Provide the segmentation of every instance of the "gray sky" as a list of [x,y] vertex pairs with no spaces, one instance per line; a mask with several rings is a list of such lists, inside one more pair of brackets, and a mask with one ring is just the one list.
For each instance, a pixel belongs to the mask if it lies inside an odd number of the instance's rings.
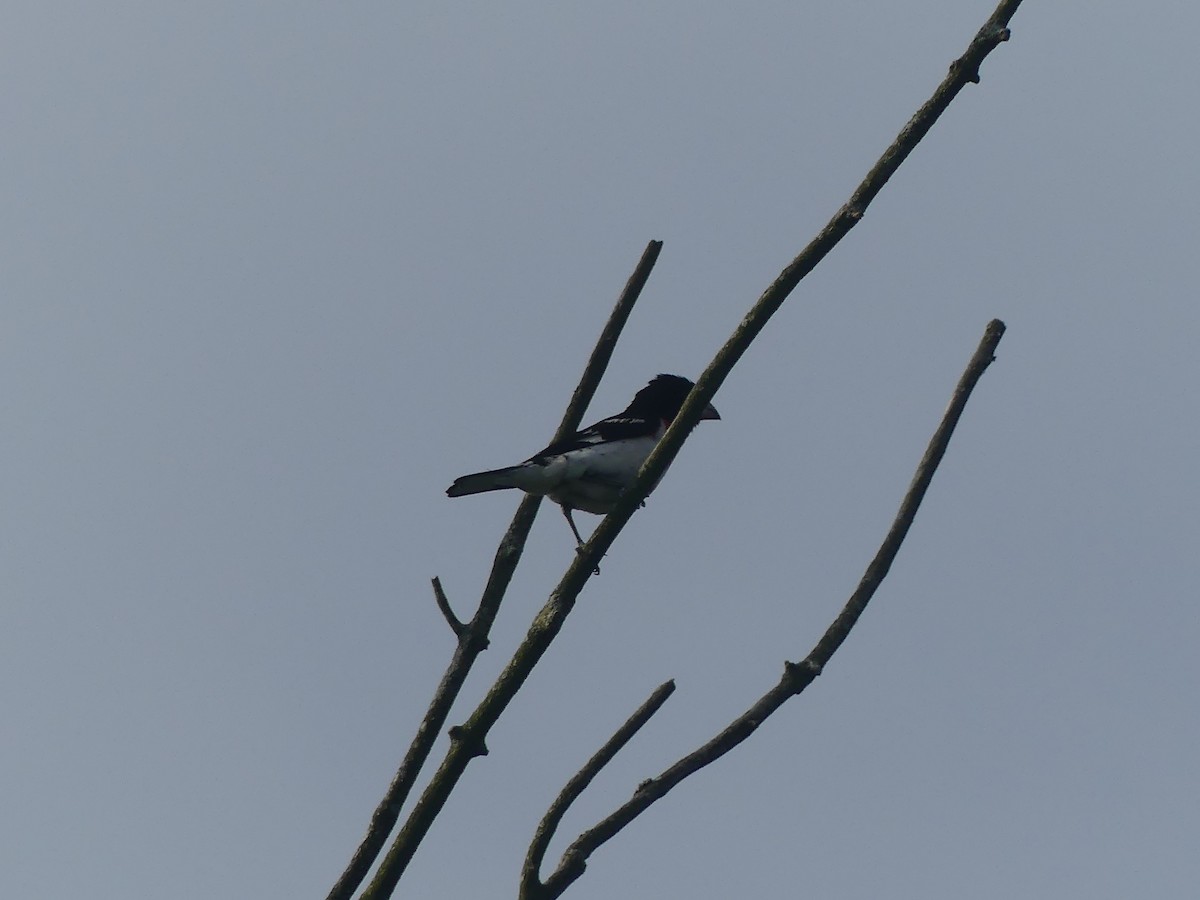
[[[515,496],[444,497],[453,476],[522,459],[549,438],[612,301],[650,238],[666,246],[588,418],[615,412],[657,371],[696,375],[764,287],[832,214],[992,10],[992,0],[820,4],[309,4],[9,3],[0,32],[3,245],[0,704],[1,896],[35,898],[322,897],[345,863],[408,742],[452,647],[427,588],[437,574],[461,612],[473,607]],[[1200,875],[1197,576],[1197,199],[1194,46],[1200,13],[1185,3],[1027,3],[1013,33],[843,243],[793,296],[715,399],[724,420],[701,427],[646,508],[637,514],[412,864],[402,897],[510,897],[533,825],[568,776],[660,681],[675,677],[678,693],[567,817],[561,837],[570,838],[774,684],[784,660],[803,656],[845,600],[877,545],[960,372],[990,317],[1009,326],[890,578],[827,674],[738,751],[695,778],[596,856],[571,898],[608,897],[1193,897]],[[544,506],[495,632],[454,717],[472,708],[572,555],[558,511]]]

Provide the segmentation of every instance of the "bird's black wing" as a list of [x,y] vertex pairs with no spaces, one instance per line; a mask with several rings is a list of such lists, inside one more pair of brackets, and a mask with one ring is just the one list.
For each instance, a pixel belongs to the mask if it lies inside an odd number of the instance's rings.
[[653,424],[640,417],[614,416],[600,421],[564,440],[551,444],[529,459],[535,461],[604,443],[647,436],[654,433]]

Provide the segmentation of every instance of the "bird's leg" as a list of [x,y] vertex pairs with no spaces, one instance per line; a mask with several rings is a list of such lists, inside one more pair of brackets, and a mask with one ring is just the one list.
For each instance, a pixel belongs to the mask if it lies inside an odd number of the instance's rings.
[[[564,505],[561,508],[577,541],[576,553],[582,553],[584,542],[573,520],[570,507]],[[598,564],[594,570],[594,574],[599,574],[600,570]]]
[[573,520],[570,507],[566,506],[562,506],[561,508],[566,519],[577,542],[577,550],[581,550],[583,546],[584,542]]

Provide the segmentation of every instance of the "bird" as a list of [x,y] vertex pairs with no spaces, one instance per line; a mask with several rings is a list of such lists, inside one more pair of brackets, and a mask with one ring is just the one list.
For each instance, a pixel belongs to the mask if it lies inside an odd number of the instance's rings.
[[[561,507],[579,547],[584,543],[572,516],[574,509],[602,515],[611,511],[622,493],[634,480],[640,468],[678,413],[694,384],[688,379],[679,375],[659,374],[637,393],[625,409],[545,448],[517,465],[465,475],[456,479],[446,492],[450,498],[491,491],[516,488],[533,495],[547,496]],[[701,420],[718,420],[722,418],[710,403],[702,413]]]

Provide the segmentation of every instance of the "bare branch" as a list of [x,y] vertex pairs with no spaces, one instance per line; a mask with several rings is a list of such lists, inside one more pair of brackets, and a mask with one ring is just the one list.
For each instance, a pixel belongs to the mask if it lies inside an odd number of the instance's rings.
[[641,468],[639,476],[610,513],[603,519],[582,551],[583,560],[593,564],[602,558],[630,517],[676,457],[684,441],[733,367],[801,280],[837,245],[861,219],[872,201],[965,85],[979,80],[979,67],[988,54],[1011,36],[1007,25],[1022,0],[1002,0],[959,59],[950,65],[949,72],[928,101],[913,116],[842,207],[812,241],[781,273],[760,297],[698,379],[684,406]]
[[556,871],[541,885],[537,900],[556,898],[584,872],[588,857],[687,777],[726,754],[750,736],[761,723],[792,697],[798,695],[818,676],[853,627],[887,573],[907,533],[975,385],[994,358],[994,352],[1006,328],[1000,320],[992,320],[960,380],[949,405],[922,458],[898,512],[880,548],[850,599],[815,647],[801,663],[787,662],[781,681],[710,741],[676,762],[657,777],[640,784],[632,798],[592,828],[584,832],[567,848]]
[[653,240],[648,243],[638,264],[628,280],[594,348],[553,440],[556,442],[569,436],[576,431],[606,369],[617,341],[639,295],[645,285],[661,251],[663,245],[661,241]]
[[[798,283],[816,266],[862,217],[869,204],[965,85],[976,79],[981,61],[1009,36],[1007,25],[1021,0],[1003,0],[929,100],[905,126],[838,213],[760,297],[700,377],[686,402],[630,486],[571,563],[498,679],[460,729],[480,743],[503,712],[562,627],[585,583],[630,517],[678,453],[684,441],[725,378]],[[454,742],[396,837],[361,900],[383,900],[391,895],[404,870],[472,758],[465,745]]]
[[520,900],[537,900],[542,894],[543,887],[539,879],[541,864],[549,844],[562,818],[572,804],[600,771],[656,713],[675,690],[675,685],[672,679],[659,686],[652,694],[583,767],[569,781],[550,806],[538,826],[528,851],[522,874]]
[[431,580],[437,606],[447,623],[456,637],[461,638],[467,626],[456,617],[445,594],[439,577],[435,576]]
[[799,689],[803,689],[823,668],[844,640],[889,570],[901,544],[904,540],[969,398],[979,379],[994,360],[994,353],[1006,329],[1002,321],[994,319],[987,326],[980,343],[958,383],[940,425],[932,437],[894,522],[876,556],[868,567],[858,587],[844,609],[800,667],[813,672]]
[[[367,832],[348,865],[327,896],[329,900],[351,900],[384,847],[420,771],[478,654],[487,646],[490,630],[523,550],[541,498],[525,495],[495,553],[493,566],[474,617],[455,632],[459,640],[451,660],[436,689],[426,713],[390,785],[373,813]],[[662,241],[650,241],[615,305],[591,355],[553,440],[558,441],[575,432],[608,364],[616,342],[661,251]],[[480,754],[483,734],[478,741],[462,740],[462,733],[457,733],[451,744],[468,759]],[[445,616],[449,607],[442,608],[440,585],[435,578],[435,595]],[[448,617],[452,630],[457,619]]]

